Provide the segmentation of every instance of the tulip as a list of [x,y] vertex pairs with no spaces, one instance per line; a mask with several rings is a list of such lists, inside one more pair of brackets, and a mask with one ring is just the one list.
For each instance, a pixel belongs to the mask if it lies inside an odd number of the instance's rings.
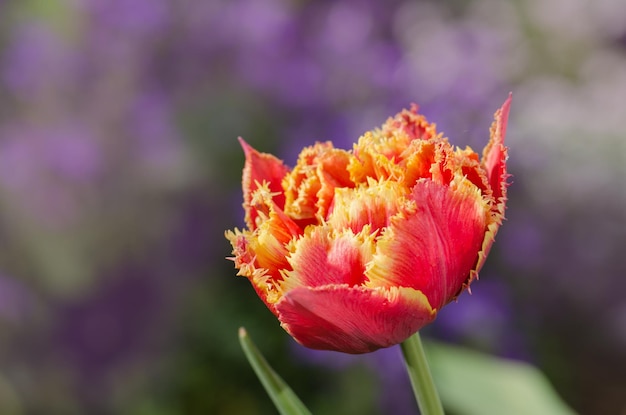
[[388,119],[382,127],[365,133],[350,151],[334,148],[331,142],[319,143],[303,149],[293,170],[273,155],[259,152],[240,138],[246,159],[243,174],[243,189],[246,229],[225,232],[233,248],[233,259],[239,275],[248,278],[258,295],[292,337],[306,347],[350,353],[364,353],[401,343],[435,318],[437,311],[453,300],[477,278],[504,217],[508,175],[506,171],[507,150],[504,144],[510,97],[496,113],[490,132],[490,139],[481,157],[470,148],[454,148],[414,106]]

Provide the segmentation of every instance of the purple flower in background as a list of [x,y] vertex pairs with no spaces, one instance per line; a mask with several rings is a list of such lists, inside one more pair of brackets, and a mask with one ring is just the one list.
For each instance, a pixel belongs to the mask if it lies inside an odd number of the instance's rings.
[[97,291],[80,299],[60,306],[57,311],[58,319],[52,335],[50,346],[66,367],[75,368],[73,389],[79,392],[76,397],[90,407],[112,409],[114,404],[109,398],[116,388],[116,383],[123,374],[131,375],[137,363],[158,356],[165,344],[161,323],[171,310],[171,300],[176,296],[167,294],[163,284],[164,280],[158,271],[130,264],[123,264],[124,268],[109,273]]
[[519,330],[515,325],[513,306],[511,296],[501,277],[487,274],[481,276],[481,280],[476,283],[476,288],[461,301],[451,305],[439,315],[437,324],[431,328],[431,334],[439,338],[455,343],[468,344],[491,353],[510,358],[526,360],[530,358],[530,352]]
[[64,221],[76,216],[79,207],[72,195],[72,188],[92,183],[98,179],[102,173],[102,149],[86,127],[76,123],[68,123],[64,124],[41,126],[37,125],[16,123],[4,125],[0,130],[0,185],[16,196],[23,208],[43,218]]
[[146,164],[152,171],[169,171],[182,162],[184,157],[180,144],[181,137],[173,123],[173,110],[171,102],[163,92],[150,91],[138,94],[129,114],[129,134],[133,139],[135,146],[133,150]]
[[6,275],[0,274],[0,320],[4,320],[14,324],[18,325],[32,312],[33,298],[27,287],[17,279]]
[[134,38],[138,37],[147,38],[159,35],[159,32],[170,23],[172,16],[172,4],[167,0],[111,0],[107,1],[97,0],[87,0],[84,5],[89,14],[93,16],[99,27],[104,28],[111,32],[106,36],[122,39]]
[[306,348],[294,342],[291,342],[293,352],[296,357],[305,361],[339,371],[353,365],[362,365],[368,367],[375,378],[378,389],[377,399],[381,413],[404,414],[413,414],[415,410],[415,398],[412,391],[400,349],[396,346],[378,350],[373,353],[362,355],[354,355],[317,350]]
[[284,140],[287,154],[292,154],[294,148],[320,140],[331,139],[341,147],[341,142],[349,143],[346,137],[358,136],[369,128],[371,118],[381,119],[413,102],[420,102],[423,112],[431,118],[440,120],[439,128],[474,145],[484,141],[484,133],[490,122],[485,109],[496,106],[495,97],[506,94],[505,80],[499,70],[503,66],[502,53],[508,47],[492,31],[480,25],[451,20],[434,8],[419,4],[395,2],[384,7],[374,2],[352,1],[338,3],[312,2],[297,6],[276,0],[247,1],[227,2],[215,11],[215,27],[219,37],[211,39],[213,43],[221,40],[223,53],[214,58],[212,67],[226,67],[231,65],[236,69],[237,81],[258,92],[279,107],[285,118]]
[[[99,53],[90,55],[88,60],[93,60],[94,64],[110,73],[114,73],[118,70],[128,70],[132,72],[137,62],[144,62],[148,63],[157,46],[164,38],[172,22],[172,14],[173,4],[168,0],[113,0],[109,1],[95,0],[90,0],[84,3],[84,17],[90,29],[86,33],[86,45]],[[124,65],[118,66],[121,61]]]
[[76,56],[60,37],[52,29],[42,22],[31,22],[16,26],[16,30],[11,33],[7,49],[2,53],[2,61],[0,61],[0,79],[9,91],[21,99],[30,100],[42,99],[42,95],[64,87],[71,83],[76,74],[75,69]]
[[46,130],[47,138],[43,142],[43,151],[47,156],[47,161],[51,171],[60,177],[64,179],[82,183],[93,183],[102,174],[103,164],[102,149],[100,144],[90,132],[85,128],[78,126],[71,126],[68,128],[63,128],[59,131]]

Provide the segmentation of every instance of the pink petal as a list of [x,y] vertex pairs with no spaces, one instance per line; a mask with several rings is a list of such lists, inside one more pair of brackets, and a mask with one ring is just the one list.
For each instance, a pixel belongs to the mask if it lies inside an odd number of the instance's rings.
[[287,291],[300,286],[315,287],[332,284],[346,284],[350,286],[362,284],[366,278],[364,273],[366,265],[372,258],[374,247],[373,237],[368,236],[356,235],[349,230],[339,233],[328,227],[319,227],[315,228],[309,233],[300,238],[295,245],[295,251],[289,259],[292,270],[287,272],[282,288]]
[[281,272],[292,270],[287,258],[289,253],[287,247],[290,242],[302,234],[302,230],[271,200],[266,200],[268,214],[254,231],[246,230],[242,232],[238,230],[226,232],[226,238],[232,243],[235,265],[239,270],[238,274],[248,278],[263,301],[274,312],[273,304],[281,294],[276,288],[283,278]]
[[495,114],[495,119],[491,127],[491,135],[490,140],[483,152],[482,163],[487,173],[490,186],[493,192],[495,203],[492,209],[492,218],[485,235],[479,255],[479,259],[475,267],[474,275],[481,269],[485,262],[498,230],[504,218],[507,198],[508,176],[506,166],[506,162],[508,157],[507,150],[504,143],[512,95],[510,94],[508,98],[503,105]]
[[270,154],[258,152],[240,137],[239,140],[245,154],[246,159],[242,179],[244,198],[244,204],[246,211],[246,223],[249,229],[253,230],[257,228],[256,220],[258,216],[258,212],[257,207],[251,205],[253,193],[265,182],[268,183],[270,192],[277,194],[272,198],[279,208],[284,209],[285,199],[282,186],[282,180],[289,170],[282,161]]
[[370,280],[369,286],[398,286],[411,287],[424,293],[433,307],[437,310],[456,297],[469,281],[470,273],[476,264],[486,230],[489,209],[479,190],[467,179],[457,176],[450,187],[425,180],[418,181],[413,190],[412,198],[416,203],[416,209],[392,220],[392,224],[378,241],[378,246],[373,265],[366,273]]
[[276,306],[282,326],[302,345],[315,349],[331,350],[354,354],[365,353],[400,343],[434,319],[435,315],[426,298],[421,292],[409,288],[369,289],[362,287],[350,287],[346,285],[331,285],[317,288],[297,288],[287,293]]
[[504,216],[504,203],[506,200],[506,189],[507,185],[506,181],[508,177],[506,169],[507,153],[507,149],[504,144],[510,106],[512,99],[511,93],[503,105],[495,114],[495,119],[491,127],[491,135],[490,140],[483,152],[482,162],[487,174],[488,180],[497,204],[498,212]]

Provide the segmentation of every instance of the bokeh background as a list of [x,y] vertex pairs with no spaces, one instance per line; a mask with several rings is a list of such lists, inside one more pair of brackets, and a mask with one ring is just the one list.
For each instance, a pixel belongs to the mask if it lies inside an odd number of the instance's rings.
[[580,414],[626,414],[626,2],[619,0],[322,1],[292,0],[0,0],[0,414],[267,414],[275,411],[242,355],[237,340],[237,328],[244,325],[266,356],[316,414],[413,414],[416,410],[397,347],[360,357],[310,352],[292,342],[243,278],[236,278],[224,229],[242,225],[240,178],[243,156],[236,139],[239,135],[262,151],[273,152],[293,166],[300,148],[320,140],[334,140],[336,147],[349,148],[359,135],[414,102],[457,145],[483,149],[493,113],[512,90],[514,98],[509,126],[510,169],[513,176],[508,213],[479,282],[441,313],[425,335],[538,365],[562,396]]

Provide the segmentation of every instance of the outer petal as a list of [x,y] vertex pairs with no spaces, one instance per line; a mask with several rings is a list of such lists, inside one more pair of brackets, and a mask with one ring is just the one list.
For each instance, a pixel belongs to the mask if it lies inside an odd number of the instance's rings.
[[235,267],[239,270],[237,275],[245,277],[249,279],[257,294],[273,313],[276,314],[273,303],[268,301],[268,293],[275,291],[275,285],[272,280],[272,276],[268,273],[268,269],[259,266],[256,255],[251,245],[251,241],[255,240],[256,236],[248,230],[242,232],[235,228],[235,231],[226,231],[226,238],[232,243],[234,257],[227,258],[234,261]]
[[276,306],[283,328],[304,346],[315,349],[331,350],[354,354],[365,353],[400,343],[435,318],[435,313],[422,293],[413,289],[400,287],[369,289],[362,287],[350,287],[346,285],[331,285],[317,288],[299,288],[287,293]]
[[491,135],[490,140],[483,152],[482,164],[487,173],[488,180],[492,190],[495,201],[492,211],[492,219],[488,227],[474,272],[475,275],[483,266],[504,216],[507,198],[508,176],[506,166],[506,162],[508,157],[507,148],[504,144],[510,106],[512,99],[511,93],[503,105],[495,114],[495,119],[491,127]]
[[512,96],[511,94],[502,106],[495,114],[495,119],[491,127],[490,136],[490,140],[483,152],[482,162],[487,174],[488,180],[493,192],[497,205],[497,213],[503,217],[505,208],[507,181],[508,176],[506,171],[507,149],[504,144],[509,113]]
[[270,154],[259,152],[253,148],[240,137],[239,140],[245,154],[246,159],[242,177],[242,181],[244,198],[244,207],[246,211],[246,223],[249,229],[254,230],[258,226],[257,221],[259,214],[258,207],[252,203],[253,194],[264,182],[268,184],[269,190],[273,195],[274,202],[282,209],[284,208],[285,200],[281,183],[284,177],[289,171],[282,161]]
[[392,224],[379,240],[373,264],[366,272],[370,280],[369,286],[398,286],[411,287],[424,292],[433,308],[439,309],[458,295],[462,289],[469,281],[470,273],[476,264],[488,221],[489,209],[478,188],[465,178],[457,176],[450,187],[424,180],[418,182],[413,191],[413,199],[416,203],[415,211],[400,215],[392,220]]
[[302,234],[302,230],[273,202],[264,187],[268,187],[266,183],[254,193],[253,199],[259,207],[264,206],[268,213],[259,216],[259,225],[254,231],[246,230],[242,232],[238,230],[225,232],[226,238],[232,243],[235,265],[239,270],[238,275],[247,277],[253,285],[259,296],[274,313],[273,305],[281,295],[278,285],[282,279],[282,272],[291,269],[287,258],[288,252],[287,247],[290,242]]

